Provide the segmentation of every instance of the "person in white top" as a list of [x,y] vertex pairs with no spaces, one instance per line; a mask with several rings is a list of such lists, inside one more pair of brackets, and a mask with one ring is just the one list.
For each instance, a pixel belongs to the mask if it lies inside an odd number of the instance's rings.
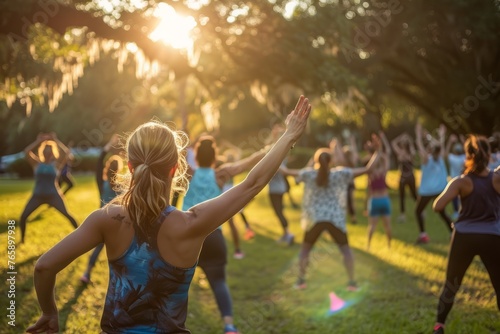
[[354,278],[354,258],[348,242],[346,226],[346,210],[348,186],[352,179],[356,177],[371,171],[378,158],[378,152],[374,153],[366,166],[359,168],[352,168],[342,167],[330,168],[332,160],[337,165],[344,165],[344,158],[339,146],[335,144],[333,152],[327,148],[318,149],[314,156],[314,168],[309,167],[299,170],[286,170],[287,174],[296,176],[297,180],[305,184],[303,198],[302,227],[306,231],[300,252],[299,267],[299,277],[295,287],[299,289],[306,289],[305,276],[311,250],[323,231],[328,231],[332,238],[337,244],[342,253],[349,280],[347,288],[351,291],[357,290],[357,284]]

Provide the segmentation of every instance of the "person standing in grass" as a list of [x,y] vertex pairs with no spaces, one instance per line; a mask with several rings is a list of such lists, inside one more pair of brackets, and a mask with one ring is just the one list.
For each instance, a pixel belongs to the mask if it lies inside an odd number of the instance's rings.
[[497,305],[500,311],[500,263],[499,259],[500,249],[500,169],[497,168],[494,172],[488,168],[490,157],[490,150],[488,140],[484,137],[472,135],[466,141],[464,147],[466,156],[464,173],[450,181],[445,189],[436,200],[433,205],[434,210],[439,212],[451,201],[458,196],[461,202],[462,208],[454,225],[446,272],[446,279],[438,302],[436,323],[434,327],[434,334],[444,334],[446,319],[453,305],[456,293],[460,287],[463,278],[474,257],[479,256],[487,270],[497,297]]
[[102,243],[106,245],[109,267],[109,283],[100,327],[104,333],[189,333],[185,326],[187,314],[188,291],[205,239],[222,224],[232,217],[266,186],[293,145],[304,132],[311,109],[308,99],[301,96],[296,106],[287,119],[286,130],[270,150],[250,172],[242,182],[221,195],[198,204],[183,212],[170,205],[171,196],[178,186],[185,184],[187,164],[182,152],[186,144],[186,137],[182,132],[173,130],[166,125],[154,122],[145,123],[132,132],[126,143],[129,177],[122,182],[124,192],[111,203],[91,213],[80,227],[54,246],[37,261],[34,272],[34,284],[42,314],[36,323],[25,330],[30,333],[59,332],[59,327],[55,291],[56,274],[78,257]]
[[391,204],[388,192],[388,188],[386,182],[387,173],[390,167],[390,160],[391,150],[390,145],[384,133],[380,130],[378,138],[374,133],[372,141],[376,143],[381,141],[383,145],[379,153],[379,158],[377,162],[373,167],[368,174],[368,185],[369,189],[368,210],[369,221],[368,232],[367,248],[369,251],[371,244],[371,240],[375,231],[379,218],[381,218],[387,237],[388,247],[390,248],[392,235],[391,226]]
[[[70,222],[73,227],[77,228],[78,224],[71,214],[68,213],[64,202],[63,195],[57,183],[58,175],[65,164],[67,158],[70,153],[68,148],[60,141],[54,133],[46,134],[40,133],[35,141],[25,148],[24,152],[28,161],[34,170],[35,180],[35,184],[32,195],[25,207],[21,215],[20,221],[21,235],[21,243],[24,243],[25,239],[27,218],[41,205],[46,204],[53,207],[65,216]],[[38,155],[33,152],[34,148],[38,148]]]
[[330,168],[332,159],[335,164],[343,165],[345,159],[338,145],[333,145],[333,151],[327,147],[316,150],[314,157],[314,168],[309,167],[299,170],[288,169],[285,173],[297,177],[298,182],[304,182],[302,221],[302,226],[306,232],[305,233],[299,256],[299,276],[294,288],[301,289],[306,289],[306,272],[309,261],[309,256],[316,242],[324,231],[327,231],[338,246],[343,256],[344,262],[349,279],[347,289],[351,291],[357,290],[354,272],[354,258],[348,240],[346,225],[346,207],[348,186],[352,179],[371,171],[378,159],[379,154],[375,152],[366,166],[359,168],[350,168],[342,167]]
[[[447,169],[444,161],[445,155],[445,128],[442,124],[439,129],[439,142],[435,143],[433,138],[428,137],[432,139],[426,148],[423,143],[423,130],[421,124],[417,123],[416,128],[416,141],[421,163],[421,178],[415,212],[420,232],[416,242],[418,244],[426,244],[431,240],[425,230],[425,225],[423,213],[427,205],[434,199],[445,189],[447,182]],[[446,213],[443,206],[443,210],[437,211],[445,223],[451,233],[452,227],[452,222]]]
[[64,196],[71,188],[73,188],[75,184],[75,181],[71,173],[72,163],[74,161],[74,157],[72,153],[71,152],[71,148],[73,144],[73,141],[70,141],[67,146],[69,152],[65,164],[61,170],[60,175],[58,179],[58,184],[62,191],[63,184],[67,184],[66,188],[63,192]]
[[405,211],[405,188],[409,188],[411,195],[415,202],[417,200],[416,185],[413,160],[416,154],[412,139],[409,134],[405,132],[392,140],[391,143],[392,147],[398,161],[400,173],[399,186],[400,215],[397,220],[402,223],[406,220]]
[[[262,158],[264,152],[260,151],[243,160],[224,163],[217,167],[217,147],[213,136],[206,135],[199,138],[194,150],[198,168],[192,174],[188,191],[184,197],[182,209],[186,211],[193,206],[231,191],[231,189],[224,189],[224,185],[235,176],[249,169]],[[226,281],[227,249],[221,226],[220,226],[207,236],[203,244],[199,258],[198,266],[203,269],[215,297],[224,325],[224,333],[238,333],[233,323],[232,300]],[[236,249],[235,256],[241,258],[242,253],[239,246],[239,238],[236,227],[232,224],[231,230]]]
[[[233,254],[233,258],[238,259],[243,259],[245,255],[241,249],[238,229],[234,221],[234,217],[231,217],[228,221],[230,228],[232,238],[235,249]],[[242,218],[245,225],[245,233],[244,235],[246,241],[254,237],[255,233],[251,228],[242,209],[239,214]],[[225,163],[233,163],[239,159],[239,154],[236,154],[231,151],[226,151],[224,155],[225,159]],[[222,187],[222,192],[230,190],[234,185],[234,179],[231,177],[226,181]]]
[[[286,165],[286,159],[284,159],[280,167],[270,181],[268,186],[269,194],[269,198],[274,212],[279,221],[283,231],[281,238],[277,240],[280,243],[288,244],[289,246],[293,244],[295,235],[290,232],[288,220],[284,214],[284,206],[283,202],[284,198],[284,194],[288,192],[290,188],[286,178],[288,176],[285,172],[287,168]],[[281,124],[275,124],[272,129],[271,138],[273,141],[283,133],[284,129]]]
[[[103,207],[114,199],[118,194],[116,191],[116,176],[123,168],[123,160],[118,154],[113,154],[104,162],[105,157],[109,153],[117,150],[116,148],[119,142],[119,136],[115,134],[111,139],[104,147],[97,161],[96,172],[96,181],[99,191],[100,207]],[[79,280],[83,283],[86,284],[90,283],[90,277],[99,255],[105,245],[102,243],[95,248],[90,257],[86,270]]]

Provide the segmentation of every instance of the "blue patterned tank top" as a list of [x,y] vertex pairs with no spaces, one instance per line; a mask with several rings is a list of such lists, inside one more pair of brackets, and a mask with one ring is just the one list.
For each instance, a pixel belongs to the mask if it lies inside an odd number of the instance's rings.
[[[172,265],[163,260],[156,246],[156,242],[143,242],[139,241],[136,233],[130,246],[120,258],[109,262],[109,283],[101,324],[102,330],[107,333],[191,333],[185,327],[188,299],[188,290],[195,271],[196,265],[190,268],[179,268]],[[158,220],[154,229],[156,232],[151,239],[156,240],[157,233],[166,216],[176,208],[170,205],[162,213]]]
[[56,187],[57,169],[53,164],[39,163],[35,170],[35,184],[33,193],[36,195],[55,195],[59,193]]

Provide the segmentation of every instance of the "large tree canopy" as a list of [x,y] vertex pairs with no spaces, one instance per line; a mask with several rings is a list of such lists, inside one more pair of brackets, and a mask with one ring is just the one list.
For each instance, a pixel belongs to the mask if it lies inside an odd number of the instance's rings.
[[[500,76],[500,3],[495,0],[472,2],[464,0],[406,0],[371,1],[355,0],[283,1],[271,0],[241,1],[81,0],[5,0],[0,2],[0,55],[2,62],[0,81],[3,85],[0,97],[10,108],[16,99],[24,104],[28,115],[33,105],[47,105],[53,111],[65,93],[71,93],[88,65],[92,64],[104,53],[113,53],[120,68],[129,59],[135,59],[138,77],[167,73],[177,81],[193,77],[202,89],[201,101],[213,100],[230,107],[251,96],[273,112],[279,114],[289,107],[298,92],[303,92],[314,98],[322,115],[334,114],[358,122],[365,115],[374,115],[380,124],[401,113],[401,106],[412,105],[435,122],[444,122],[452,131],[489,133],[500,126],[499,106]],[[148,37],[160,21],[152,15],[154,8],[162,2],[172,6],[179,13],[193,17],[197,24],[193,32],[194,45],[189,52],[175,49],[161,42],[155,42]],[[10,116],[8,109],[1,112],[4,119]]]

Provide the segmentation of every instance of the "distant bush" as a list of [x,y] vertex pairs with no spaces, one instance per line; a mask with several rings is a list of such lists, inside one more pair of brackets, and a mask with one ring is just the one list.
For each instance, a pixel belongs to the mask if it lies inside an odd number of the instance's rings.
[[300,169],[305,167],[315,152],[315,149],[310,148],[306,147],[302,147],[298,146],[291,150],[288,159],[287,167],[289,168],[296,169]]
[[79,172],[95,172],[98,157],[93,155],[75,155],[75,159],[73,163],[72,164],[72,171]]
[[12,173],[17,174],[18,177],[23,178],[28,178],[33,177],[34,173],[32,167],[25,158],[20,158],[22,159],[17,159],[8,165],[6,169],[7,173]]

